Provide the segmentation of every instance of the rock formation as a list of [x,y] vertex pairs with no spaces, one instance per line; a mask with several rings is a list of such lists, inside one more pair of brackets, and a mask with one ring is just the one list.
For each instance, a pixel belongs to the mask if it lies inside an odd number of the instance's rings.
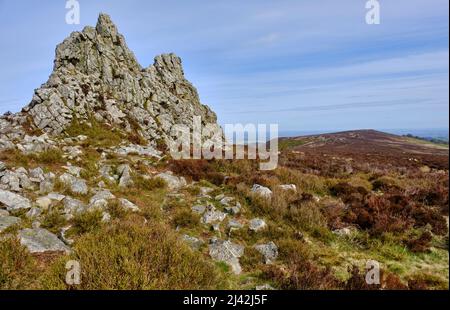
[[120,34],[108,15],[100,14],[96,27],[85,27],[82,32],[74,32],[57,47],[53,70],[48,81],[36,90],[30,104],[23,109],[24,114],[31,116],[33,124],[43,131],[50,134],[61,134],[74,119],[81,121],[97,120],[129,132],[136,130],[151,144],[160,139],[170,139],[170,130],[173,124],[183,124],[192,127],[193,115],[201,116],[204,122],[216,123],[216,115],[206,106],[200,103],[198,93],[192,84],[185,79],[180,57],[173,54],[164,54],[156,57],[153,65],[143,69],[126,45],[124,37]]

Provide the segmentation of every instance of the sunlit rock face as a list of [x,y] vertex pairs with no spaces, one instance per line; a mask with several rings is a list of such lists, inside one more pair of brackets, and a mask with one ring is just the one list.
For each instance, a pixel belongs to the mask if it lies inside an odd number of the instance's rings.
[[197,91],[193,85],[185,79],[180,57],[173,54],[165,54],[155,57],[154,64],[146,68],[142,68],[126,45],[124,37],[120,34],[108,15],[100,14],[96,27],[85,27],[82,32],[74,32],[57,47],[53,71],[48,81],[35,91],[32,102],[22,110],[31,117],[35,126],[50,134],[60,134],[75,119],[80,121],[92,119],[110,124],[128,131],[138,130],[143,137],[151,143],[162,138],[170,142],[170,130],[174,124],[183,124],[192,127],[193,116],[201,116],[204,123],[216,123],[216,115],[206,106],[200,103]]

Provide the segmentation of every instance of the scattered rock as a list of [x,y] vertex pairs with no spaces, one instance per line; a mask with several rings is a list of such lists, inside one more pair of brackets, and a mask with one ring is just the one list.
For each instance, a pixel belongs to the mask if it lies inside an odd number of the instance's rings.
[[14,193],[0,189],[0,202],[6,206],[8,211],[13,211],[21,209],[27,209],[31,208],[31,204],[29,200],[26,198]]
[[265,228],[266,228],[267,225],[264,220],[257,218],[250,220],[249,225],[249,229],[256,232],[261,230]]
[[177,190],[187,185],[187,183],[184,177],[180,177],[174,176],[172,172],[168,171],[168,172],[158,174],[156,177],[159,178],[163,179],[167,184],[169,189],[172,190]]
[[42,210],[36,207],[32,207],[26,214],[26,217],[32,219],[39,217],[42,212]]
[[233,200],[234,202],[234,198],[232,197],[223,197],[220,201],[221,204],[225,206],[229,206],[229,205]]
[[242,270],[239,262],[239,258],[244,254],[244,247],[238,244],[233,243],[227,240],[227,241],[212,239],[209,248],[209,255],[215,260],[224,262],[230,266],[234,274],[240,274]]
[[38,167],[33,169],[32,168],[29,172],[29,175],[32,181],[38,183],[39,183],[44,180],[44,172],[42,168]]
[[342,237],[343,236],[347,236],[351,235],[354,231],[355,229],[352,227],[344,227],[344,228],[333,230],[333,233],[337,235]]
[[85,212],[86,210],[86,205],[82,202],[80,200],[74,199],[70,197],[67,197],[63,199],[64,210],[63,211],[64,213],[69,215],[73,215]]
[[70,174],[66,173],[65,173],[59,177],[60,181],[69,186],[71,191],[74,193],[82,195],[86,195],[88,192],[88,188],[86,182],[82,179],[76,177]]
[[198,205],[196,205],[191,208],[193,212],[200,214],[203,214],[205,212],[206,208],[206,206]]
[[243,224],[236,220],[233,220],[233,219],[228,222],[228,228],[232,228],[239,229],[243,228],[244,226]]
[[2,232],[9,227],[20,223],[21,219],[16,217],[10,216],[1,216],[0,219],[0,232]]
[[126,156],[132,154],[136,154],[141,156],[145,156],[154,157],[160,159],[161,157],[161,152],[158,151],[154,148],[150,146],[146,146],[136,145],[130,144],[132,145],[117,147],[119,148],[114,149],[114,152],[119,155]]
[[275,288],[274,288],[269,284],[263,284],[265,285],[256,286],[255,290],[275,290]]
[[225,218],[227,214],[223,212],[215,210],[215,208],[209,208],[209,210],[204,213],[202,219],[202,223],[206,224],[210,224],[216,222],[222,222]]
[[182,240],[186,242],[191,248],[195,250],[199,250],[204,244],[205,242],[202,240],[198,238],[191,236],[187,235],[183,235],[182,238]]
[[76,177],[80,177],[80,174],[82,170],[82,168],[75,166],[69,165],[71,166],[65,166],[62,168],[66,169],[68,173]]
[[5,216],[9,216],[9,212],[5,210],[0,209],[0,217]]
[[18,235],[20,240],[21,244],[28,248],[31,253],[42,253],[51,251],[52,252],[61,252],[70,253],[70,248],[65,245],[57,236],[50,232],[44,229],[40,228],[35,228],[33,229],[24,229],[20,231]]
[[45,197],[41,197],[37,198],[36,203],[36,205],[40,208],[44,210],[47,210],[50,206],[52,204],[52,200],[47,196]]
[[254,184],[251,190],[252,192],[253,193],[260,196],[268,199],[272,197],[272,192],[269,188],[256,184]]
[[123,164],[125,165],[120,165],[117,169],[117,171],[120,177],[119,182],[119,187],[125,188],[130,186],[133,185],[133,182],[131,178],[131,169],[129,165],[127,165]]

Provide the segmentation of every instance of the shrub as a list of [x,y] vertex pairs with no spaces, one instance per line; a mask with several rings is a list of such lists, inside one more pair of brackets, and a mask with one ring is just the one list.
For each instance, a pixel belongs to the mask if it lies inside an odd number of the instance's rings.
[[[150,289],[207,289],[222,288],[224,284],[223,279],[219,271],[199,253],[194,252],[186,245],[170,230],[155,222],[144,224],[128,221],[124,222],[114,222],[109,225],[104,225],[98,230],[82,236],[73,247],[73,257],[81,263],[81,285],[72,288],[75,289],[86,290],[99,289],[125,289],[129,290]],[[42,287],[46,289],[63,289],[68,288],[63,280],[67,271],[64,267],[67,260],[72,258],[67,257],[59,260],[41,279]]]
[[54,233],[58,233],[60,228],[64,226],[66,222],[65,218],[60,214],[59,210],[55,209],[51,210],[45,215],[41,225],[44,229],[45,228]]
[[91,211],[80,213],[76,215],[75,216],[72,221],[74,229],[77,233],[82,234],[84,233],[93,231],[99,228],[100,228],[102,222],[103,214],[101,210],[95,210]]
[[167,183],[162,179],[158,177],[152,178],[145,178],[141,175],[137,175],[134,179],[134,186],[139,189],[150,191],[157,189],[162,189],[167,187]]
[[422,252],[428,252],[431,245],[432,237],[431,233],[427,231],[425,231],[417,238],[410,238],[406,240],[406,244],[409,249],[413,252],[417,253]]
[[0,240],[0,290],[24,289],[30,287],[36,277],[35,271],[36,269],[36,264],[34,259],[24,246],[23,247],[17,239],[9,238]]
[[221,185],[224,180],[224,176],[215,169],[211,161],[203,160],[172,160],[169,164],[172,171],[176,174],[182,174],[191,178],[195,181],[206,180],[216,185]]
[[63,163],[64,161],[63,157],[63,153],[60,149],[52,148],[39,153],[35,155],[35,158],[37,162],[45,164],[54,164]]
[[253,271],[260,265],[261,265],[263,261],[263,257],[261,253],[253,247],[246,247],[245,250],[245,255],[240,258],[240,264],[242,265],[243,269],[249,271]]

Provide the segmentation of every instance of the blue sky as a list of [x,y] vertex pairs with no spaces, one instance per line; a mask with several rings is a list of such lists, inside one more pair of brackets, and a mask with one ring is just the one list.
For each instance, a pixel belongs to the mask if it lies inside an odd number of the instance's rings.
[[81,7],[81,25],[69,25],[65,23],[65,0],[0,0],[0,112],[17,111],[30,101],[34,89],[46,81],[52,69],[55,46],[72,32],[80,30],[86,25],[95,25],[98,12],[109,13],[142,66],[152,65],[154,56],[173,51],[182,58],[186,76],[198,89],[202,102],[209,105],[218,115],[220,123],[279,123],[281,131],[294,130],[303,131],[359,129],[448,128],[449,114],[449,67],[448,0],[381,0],[381,25],[369,25],[365,23],[365,0],[271,0],[156,0],[79,0]]

